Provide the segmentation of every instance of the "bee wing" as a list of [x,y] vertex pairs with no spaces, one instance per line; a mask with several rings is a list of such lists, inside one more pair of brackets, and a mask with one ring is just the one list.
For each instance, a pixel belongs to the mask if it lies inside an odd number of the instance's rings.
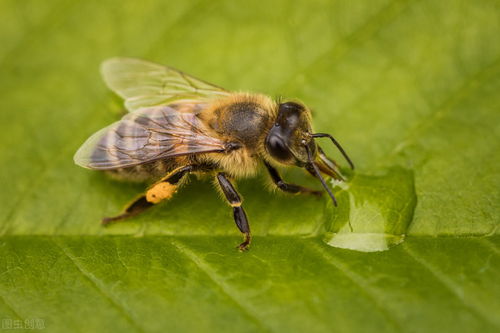
[[226,90],[193,77],[175,69],[139,59],[129,58],[112,58],[103,62],[101,66],[101,72],[104,80],[108,87],[120,96],[125,99],[125,106],[130,112],[138,110],[140,108],[167,104],[182,99],[191,99],[224,96],[230,94]]
[[[74,162],[82,167],[99,170],[106,170],[133,166],[160,159],[182,155],[213,152],[224,152],[226,146],[225,142],[209,135],[207,129],[197,116],[196,108],[202,105],[195,101],[186,101],[178,104],[184,111],[180,112],[173,106],[167,105],[141,109],[136,112],[129,113],[120,120],[92,135],[80,148],[74,156]],[[187,108],[195,112],[186,112]]]

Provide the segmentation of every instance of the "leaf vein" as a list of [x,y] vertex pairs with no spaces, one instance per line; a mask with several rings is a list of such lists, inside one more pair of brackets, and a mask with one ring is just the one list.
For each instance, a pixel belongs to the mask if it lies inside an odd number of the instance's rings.
[[121,314],[127,321],[133,327],[140,332],[145,332],[135,321],[127,308],[118,301],[101,286],[102,282],[90,273],[86,271],[74,256],[62,245],[58,244],[58,242],[52,240],[52,243],[60,249],[64,256],[66,256],[77,269],[77,270],[92,287]]
[[377,309],[392,325],[397,331],[404,331],[397,320],[391,313],[390,311],[383,306],[384,303],[380,294],[366,283],[363,278],[350,269],[349,270],[348,265],[343,263],[337,258],[328,253],[316,243],[310,242],[303,242],[308,246],[313,249],[313,251],[321,256],[325,262],[336,269],[361,290],[362,290],[370,301],[375,304]]
[[250,318],[263,329],[270,332],[273,330],[265,326],[264,321],[259,318],[255,310],[249,307],[244,300],[233,291],[231,287],[226,284],[214,271],[207,262],[206,262],[190,249],[183,243],[177,240],[172,239],[171,243],[179,253],[191,260],[195,265],[211,279],[213,283],[220,287],[224,294],[228,296],[233,302],[237,304],[241,311]]
[[6,308],[7,308],[19,319],[23,319],[23,317],[19,315],[19,313],[15,310],[13,306],[6,301],[4,296],[0,295],[0,302],[4,304]]
[[499,250],[495,243],[492,242],[491,239],[485,238],[479,238],[479,242],[481,243],[497,255],[500,255],[500,248]]
[[454,295],[462,302],[464,306],[483,319],[497,327],[500,327],[499,319],[494,317],[492,319],[488,314],[488,310],[482,308],[480,303],[476,302],[474,298],[468,298],[468,303],[466,300],[463,292],[461,287],[450,278],[443,272],[433,265],[429,263],[423,258],[414,251],[409,248],[408,243],[402,244],[402,249],[415,261],[422,266],[427,270],[443,285]]
[[409,133],[405,139],[397,144],[395,148],[389,153],[389,157],[395,155],[402,151],[406,147],[410,145],[415,139],[419,137],[419,134],[436,123],[452,110],[453,107],[480,87],[492,77],[496,76],[500,70],[500,56],[497,59],[488,65],[482,68],[472,75],[467,77],[462,83],[459,88],[449,94],[430,116],[425,117],[424,120],[407,132]]

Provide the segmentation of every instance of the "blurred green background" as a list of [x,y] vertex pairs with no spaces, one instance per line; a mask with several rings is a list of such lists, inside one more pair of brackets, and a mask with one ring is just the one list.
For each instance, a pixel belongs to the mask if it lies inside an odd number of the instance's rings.
[[[494,332],[500,330],[500,239],[498,235],[500,187],[500,5],[498,1],[282,1],[248,2],[224,1],[0,1],[0,188],[0,317],[3,329],[26,328],[36,319],[50,332],[136,331],[141,332],[187,331],[388,332]],[[256,240],[248,254],[233,250],[240,240],[228,207],[218,198],[210,183],[193,181],[172,200],[131,221],[105,229],[99,225],[100,217],[118,213],[126,202],[144,189],[142,185],[113,182],[102,174],[75,167],[71,157],[89,135],[119,118],[124,110],[120,100],[105,88],[98,71],[100,62],[112,56],[133,56],[169,65],[233,91],[250,91],[300,99],[313,109],[315,130],[334,134],[358,166],[347,189],[337,189],[340,206],[334,210],[326,198],[292,197],[264,191],[263,177],[238,183]],[[406,242],[385,252],[365,253],[330,247],[324,242],[348,222],[354,222],[354,236],[369,233],[406,233]],[[304,174],[292,170],[284,173],[288,180],[315,187],[319,185]],[[337,152],[325,143],[328,153],[341,161]]]

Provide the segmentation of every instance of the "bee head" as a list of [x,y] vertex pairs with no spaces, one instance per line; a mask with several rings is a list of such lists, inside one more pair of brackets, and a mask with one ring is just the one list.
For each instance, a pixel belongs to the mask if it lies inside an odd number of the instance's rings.
[[274,159],[283,164],[304,167],[308,160],[308,155],[304,145],[306,144],[313,155],[316,155],[317,148],[311,134],[311,119],[310,112],[305,106],[295,102],[286,102],[278,105],[278,114],[273,127],[270,130],[266,138],[265,147],[270,156]]
[[354,170],[354,165],[340,145],[331,135],[323,133],[312,134],[310,111],[304,105],[294,102],[286,102],[278,105],[278,114],[273,127],[269,131],[266,138],[265,145],[268,154],[275,160],[286,165],[293,165],[304,168],[310,173],[321,181],[322,185],[329,194],[336,206],[336,201],[331,191],[322,177],[321,172],[336,179],[343,179],[337,167],[336,163],[328,158],[314,140],[315,138],[328,137],[338,148]]

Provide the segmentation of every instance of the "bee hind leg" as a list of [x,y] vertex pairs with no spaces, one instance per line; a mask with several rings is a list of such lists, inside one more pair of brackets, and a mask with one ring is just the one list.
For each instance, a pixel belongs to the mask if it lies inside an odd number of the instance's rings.
[[118,215],[111,217],[104,217],[101,223],[104,225],[108,225],[137,215],[144,211],[148,208],[154,205],[153,203],[147,201],[145,195],[142,195],[131,203],[125,208],[124,212]]
[[284,182],[276,169],[269,164],[264,162],[267,169],[271,177],[274,184],[281,190],[285,192],[297,194],[300,193],[310,194],[318,196],[322,196],[322,192],[301,186]]
[[242,201],[238,193],[232,184],[229,180],[224,173],[221,172],[216,175],[218,183],[228,202],[233,208],[233,216],[238,229],[242,232],[244,236],[244,241],[237,247],[241,251],[246,251],[250,244],[251,240],[251,236],[250,229],[247,217],[245,211],[241,205]]
[[106,225],[120,221],[137,215],[158,203],[165,200],[170,199],[177,190],[179,183],[187,172],[188,173],[194,170],[195,166],[190,165],[177,168],[152,186],[142,195],[133,201],[125,208],[124,212],[116,216],[110,217],[106,217],[102,219],[102,224]]

